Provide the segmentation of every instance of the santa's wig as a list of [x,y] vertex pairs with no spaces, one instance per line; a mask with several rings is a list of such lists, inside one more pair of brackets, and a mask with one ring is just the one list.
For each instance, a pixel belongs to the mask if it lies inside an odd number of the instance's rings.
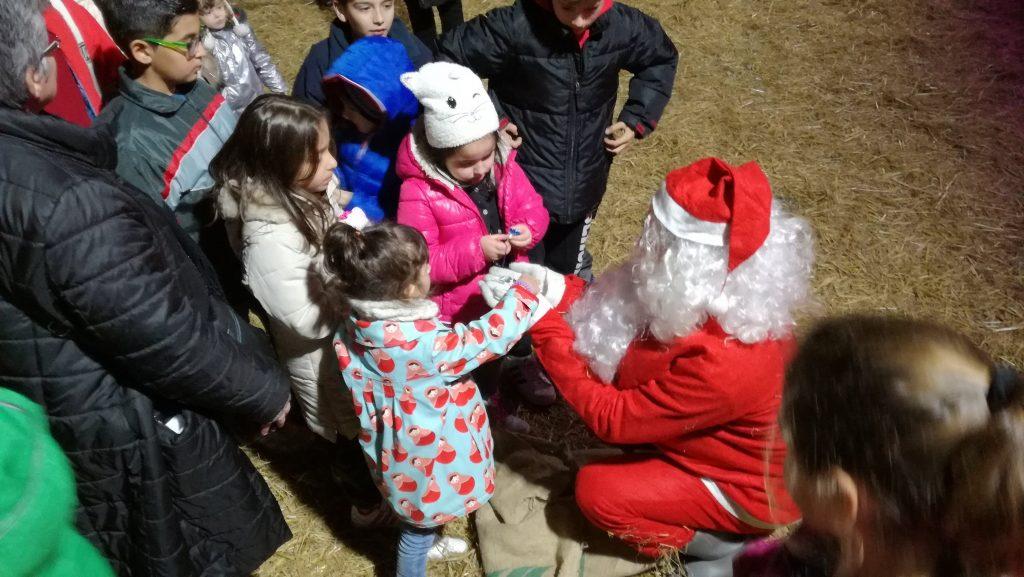
[[728,246],[716,246],[676,237],[652,214],[647,215],[643,231],[630,259],[600,276],[570,311],[567,318],[575,333],[575,350],[588,360],[591,368],[601,379],[610,383],[630,343],[646,332],[664,344],[693,332],[713,316],[725,332],[746,344],[789,335],[793,329],[795,312],[808,298],[813,259],[813,244],[810,226],[802,219],[789,214],[776,201],[771,209],[770,232],[761,247],[729,273],[728,268]]

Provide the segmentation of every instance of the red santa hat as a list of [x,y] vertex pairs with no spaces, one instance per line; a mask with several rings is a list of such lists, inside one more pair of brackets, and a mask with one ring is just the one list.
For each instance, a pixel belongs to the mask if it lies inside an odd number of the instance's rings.
[[652,202],[652,209],[657,219],[675,236],[694,242],[715,246],[728,246],[728,271],[733,270],[758,250],[769,234],[772,197],[769,180],[755,161],[734,167],[717,158],[705,158],[685,167],[670,172]]

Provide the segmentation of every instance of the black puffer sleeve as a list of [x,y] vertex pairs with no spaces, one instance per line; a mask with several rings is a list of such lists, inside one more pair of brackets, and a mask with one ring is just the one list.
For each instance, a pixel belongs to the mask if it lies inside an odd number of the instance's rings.
[[312,45],[294,80],[292,91],[292,96],[320,106],[326,106],[326,100],[322,88],[322,80],[323,72],[321,59],[328,59],[326,41]]
[[626,10],[624,21],[629,34],[631,49],[625,52],[627,58],[622,67],[634,74],[629,84],[628,97],[618,118],[632,128],[638,137],[642,138],[655,129],[671,96],[678,62],[677,49],[658,21],[638,10],[619,5]]
[[[492,80],[499,79],[507,69],[510,58],[516,57],[510,43],[516,31],[512,28],[516,20],[515,5],[493,10],[472,19],[445,34],[439,41],[439,59],[456,63],[465,66],[482,78]],[[491,89],[490,95],[500,118],[505,118],[505,112]]]
[[138,193],[91,180],[62,194],[46,224],[45,272],[76,339],[88,352],[110,363],[110,371],[123,376],[120,380],[150,396],[174,401],[190,408],[238,416],[259,423],[270,422],[282,409],[289,395],[288,379],[274,358],[263,349],[242,346],[216,314],[214,298],[173,234],[159,228],[167,225],[155,211],[164,209]]
[[510,39],[514,33],[511,27],[516,15],[512,14],[513,7],[503,7],[478,16],[445,34],[439,42],[439,55],[441,59],[464,65],[483,78],[493,78],[501,75],[507,63],[506,59],[512,55],[510,49]]

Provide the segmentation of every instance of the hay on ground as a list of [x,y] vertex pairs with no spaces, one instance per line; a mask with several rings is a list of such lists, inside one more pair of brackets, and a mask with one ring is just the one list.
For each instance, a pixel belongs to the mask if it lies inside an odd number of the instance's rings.
[[[1020,249],[1024,235],[1024,23],[1024,4],[1014,0],[797,0],[753,3],[737,0],[637,0],[629,3],[657,17],[681,51],[676,92],[657,131],[617,159],[590,245],[600,268],[626,256],[641,226],[651,194],[669,170],[711,154],[735,163],[758,159],[771,179],[778,198],[815,225],[818,258],[815,285],[823,314],[856,311],[909,314],[941,321],[964,331],[998,357],[1024,367],[1024,271]],[[277,448],[257,451],[256,459],[279,498],[296,537],[259,571],[259,577],[388,574],[394,550],[393,535],[353,532],[345,524],[347,509],[327,479],[325,449],[307,434],[281,433]],[[293,77],[311,44],[326,35],[328,16],[303,0],[239,0],[287,78]],[[566,407],[543,413],[523,412],[538,437],[584,446],[595,442]],[[432,566],[431,576],[480,575],[478,560]],[[495,1],[464,0],[468,16],[504,4]],[[470,536],[464,521],[450,530]]]

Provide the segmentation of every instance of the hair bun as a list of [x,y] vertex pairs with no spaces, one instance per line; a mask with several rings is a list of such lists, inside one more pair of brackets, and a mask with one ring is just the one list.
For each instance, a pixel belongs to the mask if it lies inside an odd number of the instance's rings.
[[346,222],[338,221],[329,228],[328,233],[337,248],[339,256],[343,256],[346,261],[352,261],[358,259],[360,254],[365,250],[366,244],[366,240],[361,231]]
[[981,574],[1005,574],[1024,559],[1008,559],[1007,553],[1020,551],[1020,544],[1024,539],[1024,408],[1012,394],[1002,409],[993,413],[987,425],[964,440],[950,461],[949,484],[946,499],[945,525],[961,566],[979,569]]
[[991,383],[986,398],[990,412],[995,413],[1005,409],[1010,405],[1021,389],[1022,381],[1021,375],[1012,365],[1001,363],[996,366],[992,376]]

